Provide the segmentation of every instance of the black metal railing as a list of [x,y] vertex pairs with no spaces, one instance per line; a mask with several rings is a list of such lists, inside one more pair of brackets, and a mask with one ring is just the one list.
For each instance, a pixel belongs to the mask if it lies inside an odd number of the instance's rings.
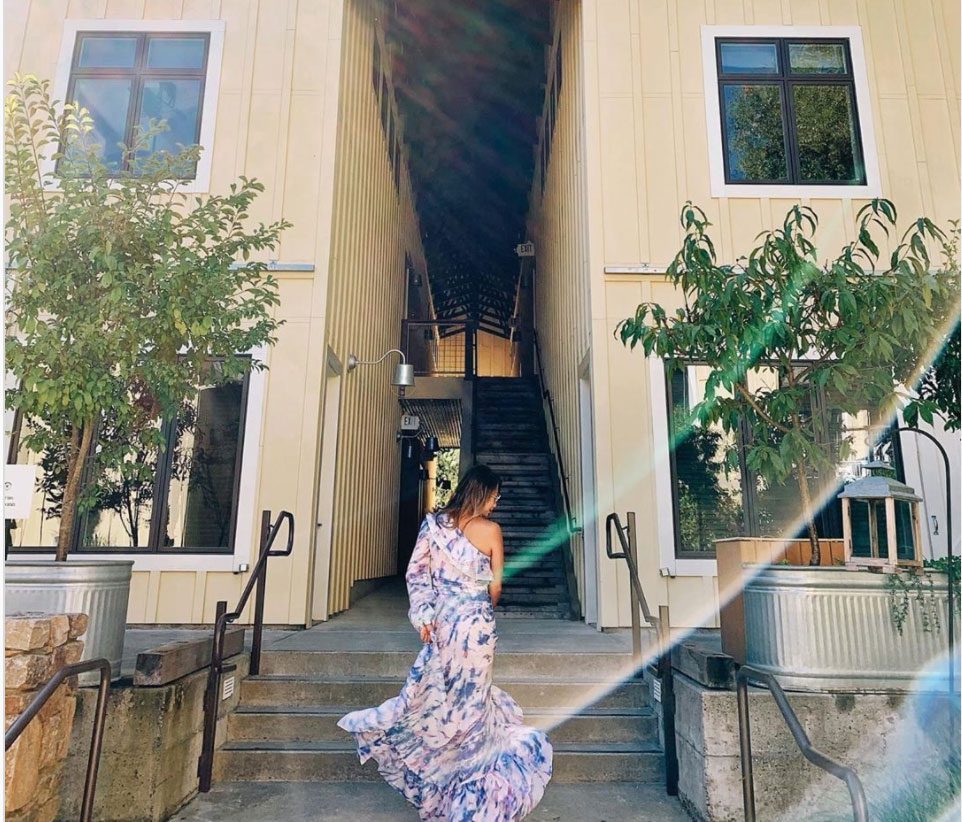
[[807,760],[831,775],[845,782],[849,792],[855,822],[868,822],[868,808],[863,786],[856,772],[851,768],[839,763],[813,747],[799,720],[781,687],[773,675],[744,664],[736,673],[736,685],[744,813],[746,822],[755,822],[756,818],[748,694],[749,679],[759,683],[771,693],[798,747]]
[[415,376],[456,376],[471,379],[477,372],[476,324],[467,321],[405,320],[402,324],[402,338],[400,347],[407,361],[414,366]]
[[564,468],[559,429],[557,423],[552,397],[550,391],[547,387],[537,332],[533,331],[533,338],[534,348],[537,364],[537,374],[541,395],[547,403],[554,441],[554,449],[565,509],[567,529],[570,536],[583,532],[583,528],[577,524],[577,519],[573,516],[567,480],[568,478]]
[[[650,611],[638,573],[636,529],[634,512],[627,512],[627,526],[622,526],[618,513],[610,513],[606,519],[606,553],[609,559],[624,559],[629,569],[632,646],[636,674],[642,672],[643,658],[641,639],[640,614],[656,629],[657,649],[652,668],[659,682],[662,711],[662,730],[665,758],[666,793],[675,797],[678,792],[678,764],[675,734],[675,705],[671,656],[670,619],[668,606],[660,606],[657,618]],[[617,552],[613,550],[612,537],[612,525],[622,550]]]
[[[267,563],[271,557],[290,556],[293,550],[294,528],[294,517],[289,511],[282,511],[275,522],[271,524],[271,511],[265,510],[262,515],[260,546],[258,560],[233,612],[227,613],[227,602],[222,600],[217,603],[210,664],[204,700],[204,724],[202,749],[198,763],[199,790],[206,793],[210,790],[212,778],[220,678],[223,673],[235,670],[236,665],[225,665],[223,657],[226,626],[240,618],[255,587],[256,591],[253,619],[253,632],[249,671],[252,676],[259,673],[262,642],[264,607],[265,603]],[[289,525],[286,548],[282,550],[272,550],[273,544],[285,520]]]
[[5,734],[5,750],[9,750],[28,725],[42,709],[49,699],[66,679],[80,674],[99,669],[100,679],[90,748],[88,757],[83,797],[79,822],[87,822],[91,820],[99,768],[111,676],[111,666],[108,660],[100,658],[70,664],[60,668],[37,694],[19,717],[10,725]]
[[954,547],[953,543],[952,510],[953,501],[951,481],[951,467],[948,454],[937,438],[930,433],[912,425],[895,428],[894,433],[912,433],[930,440],[936,447],[942,457],[945,474],[946,501],[947,575],[948,579],[947,598],[948,613],[947,622],[948,656],[948,686],[950,694],[956,691],[955,634],[954,571],[953,556]]

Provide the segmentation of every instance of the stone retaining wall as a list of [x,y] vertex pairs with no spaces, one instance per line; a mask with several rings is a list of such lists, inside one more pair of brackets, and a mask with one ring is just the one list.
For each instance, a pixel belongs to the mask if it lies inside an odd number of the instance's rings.
[[[207,676],[206,668],[157,687],[135,687],[128,677],[115,684],[110,691],[95,806],[95,818],[100,822],[160,822],[167,819],[198,791],[197,767],[203,732],[203,702]],[[79,816],[87,754],[97,697],[96,688],[80,688],[78,696],[77,714],[61,791],[63,800],[61,819],[75,819]],[[248,672],[249,656],[242,653],[228,660],[238,668],[224,677],[234,677],[237,685],[232,696],[218,699],[217,745],[221,744],[226,735],[227,717],[238,703],[241,681]]]
[[[61,772],[70,742],[76,702],[74,684],[68,681],[62,684],[6,754],[5,793],[6,819],[12,822],[47,822],[56,818],[59,812]],[[79,639],[87,630],[87,616],[82,614],[54,615],[23,614],[8,616],[5,621],[5,728],[9,726],[29,705],[36,694],[62,666],[79,661],[84,645]]]
[[[789,693],[788,698],[812,744],[826,754],[854,768],[862,780],[870,803],[884,803],[887,797],[903,793],[916,782],[933,784],[946,767],[958,768],[958,737],[951,730],[958,727],[958,711],[944,694]],[[736,696],[733,690],[712,689],[675,670],[676,732],[680,776],[678,797],[695,820],[736,822],[743,819],[743,809]],[[756,805],[759,820],[788,820],[826,818],[850,818],[852,812],[845,784],[808,763],[799,750],[769,691],[751,688],[749,694]]]

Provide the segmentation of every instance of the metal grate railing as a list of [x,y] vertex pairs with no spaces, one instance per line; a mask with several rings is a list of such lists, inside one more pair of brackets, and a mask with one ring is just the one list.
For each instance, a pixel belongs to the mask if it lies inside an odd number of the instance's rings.
[[477,354],[473,324],[461,321],[407,321],[403,324],[401,348],[408,362],[414,366],[415,376],[453,376],[464,377],[471,376],[477,372]]

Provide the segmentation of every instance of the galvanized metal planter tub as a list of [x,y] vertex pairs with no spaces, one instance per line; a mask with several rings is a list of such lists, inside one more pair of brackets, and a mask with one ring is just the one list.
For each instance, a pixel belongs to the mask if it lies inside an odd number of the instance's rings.
[[[105,658],[110,661],[113,680],[120,677],[126,618],[133,561],[93,560],[71,560],[65,563],[46,560],[30,561],[7,561],[5,565],[5,614],[31,612],[47,614],[68,613],[84,613],[88,615],[88,629],[83,637],[84,645],[82,659]],[[80,685],[95,684],[100,676],[95,672],[79,676]]]
[[[897,632],[890,615],[890,595],[885,586],[885,575],[859,570],[770,566],[762,569],[745,585],[744,596],[747,663],[774,674],[785,689],[808,691],[860,691],[864,692],[931,690],[947,688],[947,670],[931,664],[940,659],[947,661],[947,575],[932,573],[941,629],[923,630],[920,610],[912,593],[902,636]],[[930,676],[919,677],[924,669]]]

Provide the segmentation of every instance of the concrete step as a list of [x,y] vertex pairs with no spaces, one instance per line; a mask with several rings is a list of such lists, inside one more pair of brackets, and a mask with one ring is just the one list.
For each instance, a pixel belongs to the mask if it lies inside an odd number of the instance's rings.
[[[241,706],[229,717],[228,740],[232,742],[247,741],[308,742],[316,740],[333,742],[345,739],[348,735],[335,724],[344,714],[367,706]],[[650,743],[657,739],[657,724],[653,712],[648,709],[612,711],[593,711],[589,709],[573,716],[570,711],[529,712],[525,716],[525,723],[548,732],[552,744]]]
[[[406,677],[416,655],[409,651],[266,651],[262,653],[261,668],[262,677],[279,676],[320,678],[330,676],[339,678],[362,677]],[[548,678],[570,676],[573,659],[577,659],[579,670],[590,671],[599,678],[618,677],[631,661],[630,653],[525,653],[499,652],[496,657],[495,668],[498,679],[535,676]]]
[[498,618],[536,619],[540,620],[549,619],[566,621],[573,618],[570,608],[566,605],[553,606],[545,605],[499,605],[494,609]]
[[[399,693],[403,680],[402,676],[368,677],[339,677],[265,676],[247,677],[241,684],[241,702],[246,705],[317,704],[342,705],[377,705]],[[612,685],[608,682],[587,680],[506,678],[496,675],[495,682],[509,693],[525,711],[541,708],[561,708],[582,705],[608,709],[627,708],[645,708],[648,704],[647,686],[642,681],[632,680]],[[579,665],[576,674],[590,670]]]
[[[215,755],[214,776],[216,781],[282,781],[301,782],[324,781],[376,781],[381,779],[373,759],[360,766],[353,742],[349,739],[343,742],[307,742],[245,741],[229,742]],[[555,745],[553,780],[557,782],[658,782],[663,776],[663,756],[652,744],[623,743]]]
[[533,466],[541,466],[548,465],[552,458],[549,453],[537,451],[529,453],[518,453],[506,450],[493,449],[489,450],[476,450],[475,456],[477,461],[493,466],[497,465],[499,470],[503,469],[517,472],[527,465],[529,469]]

